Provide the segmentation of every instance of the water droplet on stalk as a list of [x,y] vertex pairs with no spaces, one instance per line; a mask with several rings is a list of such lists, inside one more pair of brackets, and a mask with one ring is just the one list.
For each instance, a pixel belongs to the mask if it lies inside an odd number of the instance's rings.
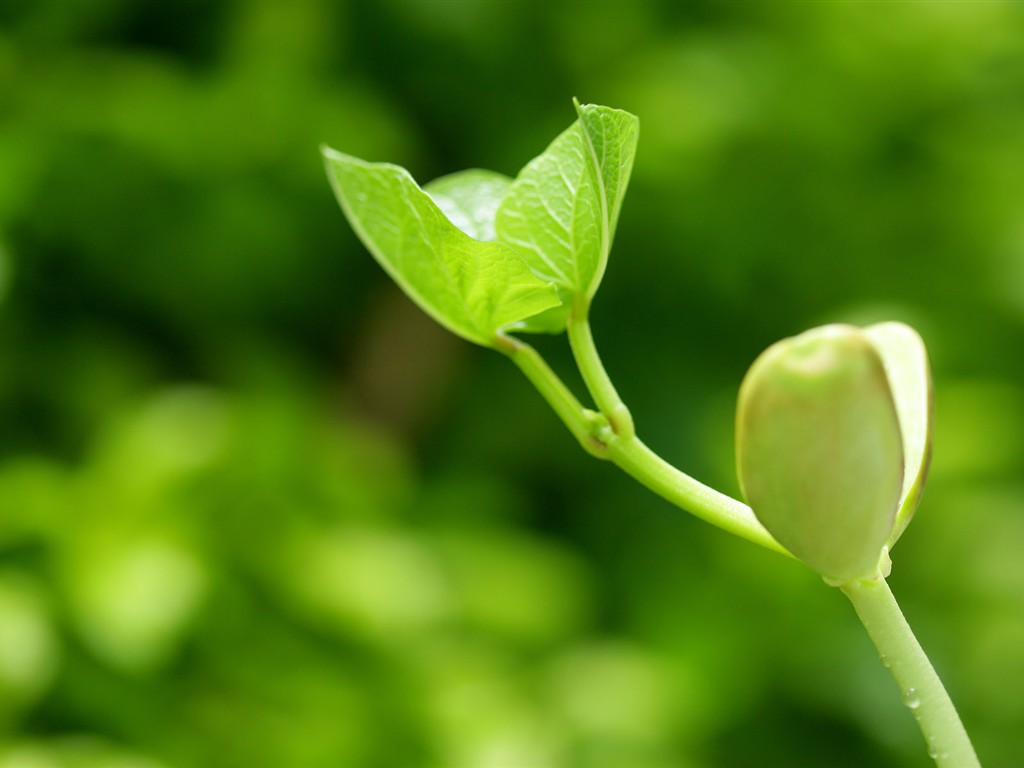
[[920,705],[920,698],[915,688],[911,687],[905,690],[903,694],[903,704],[912,710],[917,709]]

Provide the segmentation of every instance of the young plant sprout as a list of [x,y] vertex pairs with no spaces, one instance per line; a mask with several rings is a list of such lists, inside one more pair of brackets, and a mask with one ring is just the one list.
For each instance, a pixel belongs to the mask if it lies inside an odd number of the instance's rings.
[[[980,764],[950,699],[888,589],[889,550],[904,531],[917,506],[929,464],[931,444],[931,383],[926,351],[918,334],[904,324],[886,323],[862,329],[841,325],[825,326],[773,345],[756,360],[741,386],[737,414],[737,458],[739,478],[748,506],[700,483],[659,457],[637,437],[632,418],[601,363],[588,322],[589,307],[603,276],[637,146],[638,118],[622,110],[576,103],[578,119],[513,179],[489,171],[471,170],[444,177],[421,188],[403,167],[364,161],[323,147],[328,175],[344,213],[368,250],[411,299],[454,334],[507,355],[520,368],[588,453],[614,463],[652,491],[706,521],[774,551],[801,560],[849,598],[918,721],[934,761],[943,768],[971,768]],[[566,333],[577,365],[595,408],[586,408],[519,333]]]

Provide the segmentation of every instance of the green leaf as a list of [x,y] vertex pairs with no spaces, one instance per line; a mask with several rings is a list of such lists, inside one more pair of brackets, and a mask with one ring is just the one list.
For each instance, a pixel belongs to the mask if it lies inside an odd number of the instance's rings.
[[894,526],[903,478],[903,446],[896,409],[882,360],[865,333],[850,326],[825,326],[773,345],[754,362],[741,387],[737,417],[737,458],[741,487],[755,515],[777,541],[823,576],[839,582],[877,576],[883,549]]
[[[492,171],[473,169],[439,178],[425,185],[424,189],[434,200],[449,219],[464,232],[477,240],[488,241],[496,240],[495,219],[498,208],[512,183],[512,179]],[[511,326],[508,330],[539,333],[560,333],[565,327],[572,299],[572,295],[563,288],[558,290],[561,304]]]
[[566,328],[572,303],[572,294],[563,288],[559,288],[558,293],[561,304],[531,317],[513,326],[510,330],[519,332],[557,334],[562,333]]
[[[533,274],[517,252],[504,244],[475,240],[450,221],[430,196],[421,189],[405,169],[391,164],[366,162],[324,147],[326,167],[339,203],[361,241],[406,294],[432,317],[457,335],[485,346],[494,346],[499,333],[532,316],[560,303],[555,287]],[[476,212],[467,221],[480,223]]]
[[591,299],[602,278],[636,150],[638,122],[636,117],[625,112],[595,105],[576,106],[580,117],[542,153],[524,168],[513,183],[498,210],[496,224],[498,239],[517,248],[537,275],[556,284],[563,292],[563,299],[580,294]]
[[605,241],[606,256],[610,249],[636,154],[639,124],[635,116],[627,112],[594,105],[577,105],[578,113],[586,134],[593,162],[599,170],[604,196],[604,215],[606,224]]
[[932,385],[927,352],[923,341],[915,330],[902,323],[890,322],[867,327],[864,332],[880,356],[884,365],[898,416],[903,440],[904,470],[901,497],[894,527],[888,542],[890,546],[895,543],[911,520],[918,506],[930,464],[932,443],[933,406]]
[[424,191],[428,193],[448,219],[467,235],[479,241],[496,241],[495,218],[499,206],[512,183],[512,179],[495,172],[479,169],[470,169],[435,179],[424,186]]

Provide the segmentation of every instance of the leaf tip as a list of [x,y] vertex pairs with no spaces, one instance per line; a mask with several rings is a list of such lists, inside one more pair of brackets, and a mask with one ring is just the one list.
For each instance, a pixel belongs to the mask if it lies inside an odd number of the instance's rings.
[[319,148],[322,157],[327,161],[337,161],[346,158],[347,156],[331,147],[325,143],[320,143]]

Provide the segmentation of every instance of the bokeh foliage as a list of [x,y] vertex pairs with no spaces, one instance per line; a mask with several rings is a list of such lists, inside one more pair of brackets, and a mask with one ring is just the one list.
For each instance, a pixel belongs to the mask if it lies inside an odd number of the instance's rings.
[[[599,346],[645,441],[696,476],[735,494],[731,423],[736,389],[749,362],[774,340],[827,321],[905,320],[921,330],[933,357],[937,399],[935,464],[921,510],[896,554],[891,585],[954,696],[985,766],[1016,766],[1024,749],[1024,143],[1024,5],[1015,2],[787,3],[198,2],[8,0],[0,4],[0,693],[0,767],[168,768],[441,766],[463,768],[738,768],[752,765],[929,766],[920,737],[847,604],[807,570],[691,520],[583,453],[506,360],[448,336],[397,294],[345,225],[322,172],[318,144],[408,166],[420,182],[470,166],[512,174],[574,119],[570,97],[627,109],[641,117],[640,151],[604,284],[591,311]],[[570,369],[561,343],[543,344],[557,368]]]

